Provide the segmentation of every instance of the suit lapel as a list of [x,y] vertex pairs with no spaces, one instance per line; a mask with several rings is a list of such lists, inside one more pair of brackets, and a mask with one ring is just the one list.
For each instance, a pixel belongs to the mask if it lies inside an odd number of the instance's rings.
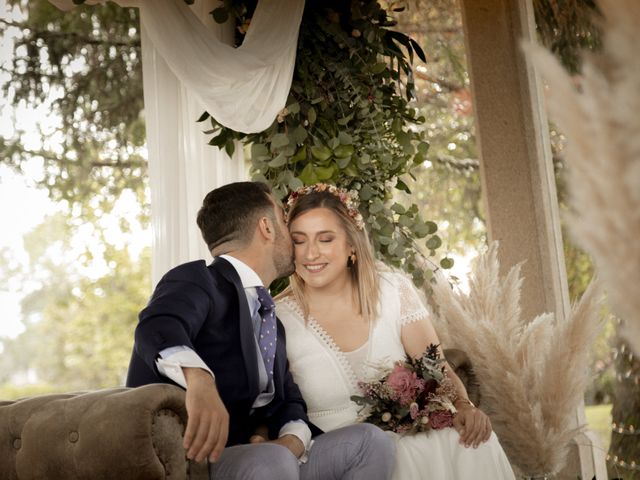
[[251,398],[255,398],[259,393],[259,380],[257,368],[257,356],[255,344],[255,338],[251,316],[248,306],[246,294],[236,271],[230,263],[222,258],[216,258],[212,266],[235,287],[238,297],[238,304],[239,308],[238,315],[240,341]]

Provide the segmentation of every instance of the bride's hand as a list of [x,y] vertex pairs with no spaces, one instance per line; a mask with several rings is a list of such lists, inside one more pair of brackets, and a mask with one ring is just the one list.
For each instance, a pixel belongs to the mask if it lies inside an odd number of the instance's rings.
[[256,429],[254,433],[249,440],[250,443],[261,443],[269,441],[268,430],[266,425],[259,425]]
[[492,429],[491,423],[487,415],[476,407],[469,403],[463,403],[460,406],[456,405],[458,411],[453,420],[453,425],[460,435],[460,442],[467,447],[473,446],[475,448],[482,443],[487,441],[491,435]]

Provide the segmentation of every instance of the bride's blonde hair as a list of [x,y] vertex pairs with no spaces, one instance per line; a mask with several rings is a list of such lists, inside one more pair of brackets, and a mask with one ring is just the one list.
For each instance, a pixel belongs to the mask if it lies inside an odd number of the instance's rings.
[[[312,190],[304,195],[297,195],[288,212],[287,218],[289,223],[303,213],[316,208],[325,208],[331,210],[338,218],[356,255],[356,261],[345,268],[349,268],[352,282],[356,289],[359,312],[367,322],[376,319],[379,295],[379,282],[373,250],[366,229],[354,216],[349,210],[339,195],[326,190],[320,191]],[[294,298],[302,308],[305,320],[309,317],[309,308],[305,296],[305,281],[295,272],[290,278],[290,285],[281,295],[293,294]]]

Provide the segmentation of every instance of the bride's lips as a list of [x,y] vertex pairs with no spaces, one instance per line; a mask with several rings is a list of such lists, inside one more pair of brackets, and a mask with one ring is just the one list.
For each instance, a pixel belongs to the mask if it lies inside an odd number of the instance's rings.
[[323,264],[305,264],[304,267],[309,273],[317,273],[325,269],[325,267],[329,264],[325,263],[321,263]]

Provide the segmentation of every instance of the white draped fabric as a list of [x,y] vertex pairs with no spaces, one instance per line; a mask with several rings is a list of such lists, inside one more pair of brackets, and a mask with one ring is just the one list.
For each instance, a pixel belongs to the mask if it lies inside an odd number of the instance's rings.
[[[205,109],[220,123],[235,130],[250,133],[265,130],[285,106],[292,79],[299,27],[305,0],[260,0],[242,46],[234,48],[230,45],[234,32],[214,23],[209,12],[221,4],[215,0],[198,0],[190,7],[182,0],[117,0],[118,5],[139,7],[141,11],[143,77],[151,198],[153,241],[152,280],[155,285],[167,270],[181,262],[210,257],[195,222],[197,211],[205,194],[217,186],[247,178],[241,145],[236,144],[236,152],[232,159],[216,148],[207,145],[208,138],[201,132],[211,125],[195,123]],[[64,11],[74,7],[72,0],[49,0]],[[87,0],[89,4],[105,3],[100,0]]]
[[209,259],[210,255],[196,225],[196,215],[206,193],[217,186],[246,178],[242,145],[236,145],[236,152],[231,159],[223,151],[208,145],[201,125],[194,122],[205,109],[191,92],[174,74],[163,57],[151,42],[143,23],[142,38],[145,115],[149,161],[149,181],[151,194],[152,228],[152,279],[154,286],[169,269],[181,263],[202,258]]
[[267,129],[285,105],[292,81],[299,27],[304,6],[304,0],[260,0],[243,43],[238,49],[225,44],[197,18],[183,0],[141,2],[142,23],[150,39],[179,79],[220,123],[234,130],[247,133],[259,132]]
[[[140,8],[142,25],[152,44],[158,51],[178,79],[218,122],[234,130],[247,133],[255,133],[267,129],[285,105],[290,88],[294,69],[299,27],[304,7],[304,0],[259,0],[243,44],[236,48],[224,42],[214,30],[206,26],[201,18],[182,0],[116,0],[122,6],[136,6]],[[206,17],[221,2],[202,0],[195,3],[195,9],[200,9]],[[73,8],[72,0],[49,0],[61,9]],[[105,3],[98,0],[87,0],[88,4]],[[210,8],[202,10],[201,4],[207,4]]]

